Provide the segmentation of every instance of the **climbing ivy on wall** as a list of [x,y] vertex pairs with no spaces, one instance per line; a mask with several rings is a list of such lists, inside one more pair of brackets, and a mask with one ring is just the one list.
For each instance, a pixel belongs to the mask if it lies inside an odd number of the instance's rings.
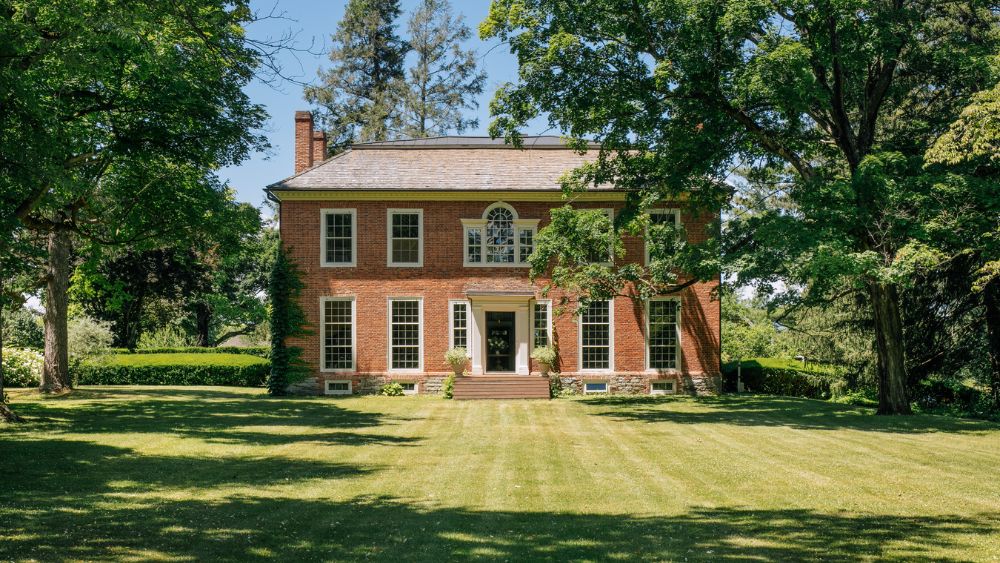
[[299,298],[304,287],[297,266],[289,257],[283,245],[279,244],[269,279],[271,347],[270,357],[271,369],[267,382],[268,392],[273,395],[285,395],[289,385],[302,380],[307,373],[307,368],[301,358],[302,348],[288,345],[287,339],[309,334],[304,313],[299,303]]

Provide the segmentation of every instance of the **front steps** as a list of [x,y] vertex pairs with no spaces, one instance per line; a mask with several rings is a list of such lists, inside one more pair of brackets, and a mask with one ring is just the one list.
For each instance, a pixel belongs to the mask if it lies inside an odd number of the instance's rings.
[[549,379],[538,376],[525,376],[511,375],[509,376],[466,376],[456,378],[453,390],[453,399],[458,400],[487,399],[550,399]]

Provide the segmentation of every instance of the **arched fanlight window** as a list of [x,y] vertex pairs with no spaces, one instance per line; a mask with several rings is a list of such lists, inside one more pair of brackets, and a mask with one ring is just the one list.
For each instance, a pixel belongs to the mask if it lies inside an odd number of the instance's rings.
[[538,223],[538,219],[520,219],[515,209],[504,202],[496,202],[485,209],[480,219],[462,219],[465,237],[464,246],[465,256],[463,262],[465,266],[526,267],[528,257],[534,249],[534,238]]
[[486,218],[486,262],[502,264],[515,262],[514,216],[510,209],[503,207],[495,207],[488,212]]

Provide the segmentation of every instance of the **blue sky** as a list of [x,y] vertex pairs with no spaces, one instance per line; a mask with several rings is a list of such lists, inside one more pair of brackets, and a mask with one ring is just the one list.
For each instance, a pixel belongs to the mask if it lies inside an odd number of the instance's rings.
[[[290,175],[293,170],[293,114],[295,110],[310,108],[303,98],[301,86],[291,81],[271,85],[256,81],[245,89],[253,100],[265,106],[270,116],[266,131],[273,148],[266,154],[256,154],[239,166],[225,168],[219,174],[237,189],[239,200],[261,205],[264,200],[263,187]],[[331,65],[327,56],[331,42],[329,38],[343,14],[346,1],[294,0],[260,0],[251,2],[257,11],[266,14],[273,10],[288,19],[274,19],[255,24],[247,30],[255,38],[279,37],[290,31],[297,34],[297,46],[318,53],[314,55],[307,52],[283,53],[280,58],[285,74],[296,81],[315,82],[319,68]],[[479,128],[465,134],[485,136],[489,121],[488,104],[498,86],[516,77],[516,61],[506,45],[494,40],[483,42],[478,39],[477,28],[488,12],[490,0],[451,0],[454,11],[463,14],[474,35],[467,45],[479,53],[481,67],[487,71],[487,85],[479,101]],[[401,35],[405,33],[405,22],[419,0],[403,0],[399,29]],[[528,134],[542,132],[527,130]]]

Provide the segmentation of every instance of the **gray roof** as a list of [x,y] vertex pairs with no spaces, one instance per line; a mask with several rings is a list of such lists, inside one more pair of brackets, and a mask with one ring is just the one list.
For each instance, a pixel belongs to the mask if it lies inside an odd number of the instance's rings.
[[596,157],[599,145],[591,144],[589,152],[582,155],[567,147],[564,140],[555,136],[524,137],[523,147],[519,149],[487,137],[450,137],[392,141],[359,144],[298,174],[268,186],[272,190],[521,190],[534,191],[561,190],[559,179],[567,172]]

